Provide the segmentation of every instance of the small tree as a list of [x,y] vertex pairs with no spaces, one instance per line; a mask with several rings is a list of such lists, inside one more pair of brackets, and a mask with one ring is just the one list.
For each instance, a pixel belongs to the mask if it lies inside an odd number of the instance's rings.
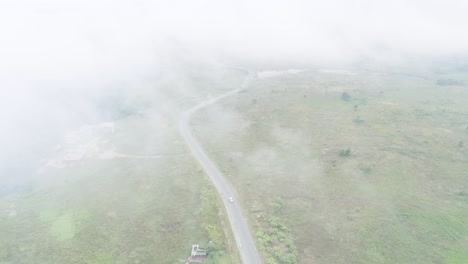
[[351,100],[351,96],[346,92],[343,92],[341,95],[341,99],[344,101],[349,101]]

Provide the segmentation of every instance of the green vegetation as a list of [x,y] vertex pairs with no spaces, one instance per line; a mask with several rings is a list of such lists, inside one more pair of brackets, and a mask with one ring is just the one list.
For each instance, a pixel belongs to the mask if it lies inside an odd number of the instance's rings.
[[352,156],[351,155],[352,153],[350,148],[345,148],[347,149],[341,149],[339,152],[339,156],[344,157]]
[[[239,261],[236,255],[236,252],[231,248],[231,244],[235,247],[234,241],[232,238],[231,230],[229,224],[223,216],[225,213],[223,209],[224,208],[219,197],[212,187],[204,186],[202,191],[200,211],[198,213],[202,218],[202,227],[208,235],[210,241],[207,243],[208,257],[206,263],[236,263]],[[233,252],[227,254],[226,249]]]
[[[200,68],[187,77],[194,88],[189,99],[185,100],[186,94],[175,94],[165,97],[165,109],[154,108],[160,105],[149,96],[144,98],[144,108],[128,108],[138,110],[154,107],[142,114],[132,115],[115,121],[113,134],[109,129],[92,137],[88,135],[73,148],[80,150],[92,144],[91,151],[81,158],[61,163],[62,167],[44,166],[47,162],[42,162],[30,188],[20,192],[10,192],[0,197],[0,263],[68,263],[90,264],[125,263],[178,263],[189,256],[192,243],[211,249],[209,263],[240,263],[238,253],[222,206],[208,179],[189,154],[175,156],[171,154],[186,154],[187,150],[177,132],[178,112],[181,107],[188,107],[202,101],[210,94],[215,95],[239,86],[244,76],[243,72],[227,70],[211,71],[200,77]],[[160,84],[170,90],[178,85],[177,80],[166,80]],[[144,158],[145,155],[170,155],[166,156]],[[65,156],[61,151],[53,155]],[[40,157],[47,160],[52,157]],[[214,80],[207,77],[215,76]],[[65,144],[62,149],[69,147]]]
[[[189,156],[158,159],[143,159],[120,158],[109,160],[84,160],[77,164],[61,169],[51,170],[49,175],[44,175],[49,183],[42,186],[34,196],[11,196],[7,198],[14,202],[19,212],[15,217],[1,217],[0,228],[4,232],[0,241],[0,259],[21,263],[132,263],[136,262],[151,263],[160,262],[173,263],[188,256],[191,245],[195,243],[208,246],[212,240],[217,250],[227,252],[222,256],[228,260],[220,263],[236,263],[237,252],[224,241],[230,238],[230,233],[223,234],[221,221],[227,221],[216,214],[219,210],[216,197],[205,195],[210,191],[210,183],[203,173],[198,173],[196,166]],[[208,213],[208,209],[217,212],[213,214]]]
[[366,174],[370,174],[372,171],[372,167],[370,166],[365,166],[360,168],[363,173]]
[[[244,206],[265,263],[288,263],[278,257],[288,253],[287,240],[296,247],[297,263],[406,263],[410,264],[445,263],[465,263],[468,231],[468,184],[466,174],[466,160],[468,149],[458,142],[468,142],[468,135],[465,128],[468,111],[468,90],[464,87],[435,85],[437,79],[448,78],[468,80],[461,75],[426,73],[422,79],[411,74],[399,74],[360,73],[356,75],[324,74],[309,72],[256,81],[251,88],[241,95],[223,100],[222,116],[236,116],[236,126],[223,126],[228,121],[211,111],[221,112],[218,106],[198,114],[194,123],[197,128],[197,134],[239,193],[240,204]],[[348,98],[353,104],[343,103],[343,89],[353,96]],[[282,197],[277,202],[270,197]],[[212,131],[218,131],[214,137]]]
[[294,264],[298,263],[298,255],[297,248],[291,238],[289,231],[281,217],[281,211],[284,205],[284,201],[279,197],[275,197],[271,204],[272,211],[262,219],[257,220],[255,225],[256,231],[255,235],[258,241],[261,250],[267,253],[266,256],[266,263],[270,264],[274,264],[278,263],[283,264]]
[[[50,231],[51,235],[57,239],[58,241],[62,241],[67,240],[74,238],[81,228],[89,222],[90,215],[87,210],[84,210],[76,212],[67,212],[62,215],[54,220],[50,227]],[[41,221],[43,219],[41,213]]]
[[445,263],[450,264],[463,264],[468,262],[468,254],[465,247],[465,249],[461,249],[454,251],[452,251],[448,252],[445,261]]
[[[239,203],[243,206],[265,263],[416,263],[467,263],[468,205],[466,165],[468,135],[466,129],[468,90],[458,85],[437,86],[438,79],[468,80],[466,76],[458,73],[429,73],[422,78],[400,73],[386,74],[331,75],[309,72],[256,81],[250,89],[198,114],[193,124],[198,137],[238,192]],[[90,155],[76,161],[65,162],[63,168],[46,167],[32,187],[0,197],[0,263],[176,263],[188,256],[191,244],[196,243],[208,248],[210,255],[206,263],[240,263],[222,204],[209,181],[190,156],[170,156],[155,158],[120,156],[101,158]],[[154,114],[130,116],[115,122],[115,132],[104,137],[105,145],[117,153],[135,155],[184,154],[187,150],[178,135],[176,111],[169,107]],[[226,79],[208,81],[204,78],[188,78],[202,95],[211,94],[215,95],[233,87],[213,85],[240,81],[239,74]],[[199,100],[190,98],[177,107],[195,105]],[[170,90],[174,83],[166,80],[163,84]],[[144,104],[144,108],[129,109],[148,109],[156,104]]]
[[349,101],[353,98],[346,92],[343,92],[341,95],[341,99],[344,101]]

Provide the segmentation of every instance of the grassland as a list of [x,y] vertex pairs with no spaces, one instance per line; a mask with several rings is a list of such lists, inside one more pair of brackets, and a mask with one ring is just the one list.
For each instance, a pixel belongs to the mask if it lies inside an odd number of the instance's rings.
[[[45,156],[38,173],[23,191],[5,193],[0,198],[0,263],[151,263],[178,263],[189,256],[192,244],[199,244],[210,249],[210,256],[206,263],[239,263],[239,258],[222,203],[205,174],[188,153],[177,131],[179,111],[202,100],[238,86],[241,82],[244,74],[236,71],[218,69],[221,75],[204,73],[200,69],[186,76],[187,80],[183,84],[167,80],[155,88],[161,96],[161,90],[167,91],[163,98],[153,98],[152,107],[143,112],[113,122],[113,132],[107,127],[99,126],[95,129],[87,129],[85,133],[75,133],[73,138],[80,138],[72,144],[63,144],[55,156],[74,156],[74,159],[53,158],[61,162],[47,163],[50,158]],[[180,88],[190,83],[194,88]],[[85,153],[76,159],[76,153]]]
[[227,246],[224,230],[230,227],[222,224],[217,212],[222,212],[219,202],[213,192],[207,179],[188,156],[184,158],[168,158],[156,160],[139,160],[120,158],[110,160],[88,161],[55,171],[47,176],[52,184],[42,185],[31,194],[8,197],[11,203],[15,203],[18,210],[17,216],[4,219],[0,222],[2,233],[1,259],[11,261],[5,263],[175,263],[188,256],[191,244],[196,243],[227,253],[222,256],[224,263],[231,263],[230,254],[236,257],[235,251]]
[[[322,73],[315,71],[300,73],[256,81],[247,92],[225,100],[222,105],[213,106],[198,114],[193,124],[197,134],[236,189],[266,263],[466,263],[468,246],[468,129],[468,89],[464,87],[435,85],[437,78],[444,78],[431,73],[420,79],[410,74],[396,74],[361,72],[355,75]],[[352,97],[346,101],[340,98],[344,91]],[[288,254],[297,255],[289,258],[283,258]]]

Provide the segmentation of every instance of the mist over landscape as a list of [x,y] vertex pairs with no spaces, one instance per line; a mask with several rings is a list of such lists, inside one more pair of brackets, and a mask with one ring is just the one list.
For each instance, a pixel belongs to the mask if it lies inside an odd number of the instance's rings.
[[[468,37],[466,33],[468,2],[459,0],[401,1],[304,1],[250,1],[68,0],[3,0],[0,4],[0,238],[0,263],[233,263],[468,263]],[[201,252],[193,251],[192,245],[201,245]]]

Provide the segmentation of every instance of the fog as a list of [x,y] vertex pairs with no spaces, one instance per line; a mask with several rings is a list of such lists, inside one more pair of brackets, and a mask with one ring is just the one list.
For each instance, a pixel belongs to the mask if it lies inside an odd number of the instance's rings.
[[468,36],[465,32],[468,21],[465,12],[468,8],[467,1],[346,1],[342,0],[322,1],[291,0],[285,1],[220,1],[210,0],[198,1],[104,0],[100,1],[82,0],[3,0],[0,4],[0,112],[2,132],[0,158],[2,176],[15,175],[25,167],[24,161],[45,154],[48,145],[53,145],[66,129],[84,124],[112,119],[111,109],[98,109],[102,102],[113,98],[117,101],[139,100],[149,93],[160,103],[169,98],[167,90],[158,90],[156,83],[169,77],[180,82],[175,93],[191,96],[190,82],[184,76],[188,68],[219,63],[252,67],[263,65],[278,66],[297,63],[303,65],[348,65],[364,60],[378,61],[382,63],[397,63],[418,58],[454,57],[468,54]]
[[[468,1],[464,0],[151,0],[0,0],[0,263],[174,263],[188,256],[191,243],[207,249],[212,263],[239,263],[239,253],[251,252],[272,263],[450,263],[448,259],[458,260],[458,250],[466,257],[468,184],[466,174],[468,54]],[[203,102],[213,102],[193,115],[179,115]],[[255,238],[259,252],[250,244],[235,235]],[[213,99],[233,91],[220,102]]]

